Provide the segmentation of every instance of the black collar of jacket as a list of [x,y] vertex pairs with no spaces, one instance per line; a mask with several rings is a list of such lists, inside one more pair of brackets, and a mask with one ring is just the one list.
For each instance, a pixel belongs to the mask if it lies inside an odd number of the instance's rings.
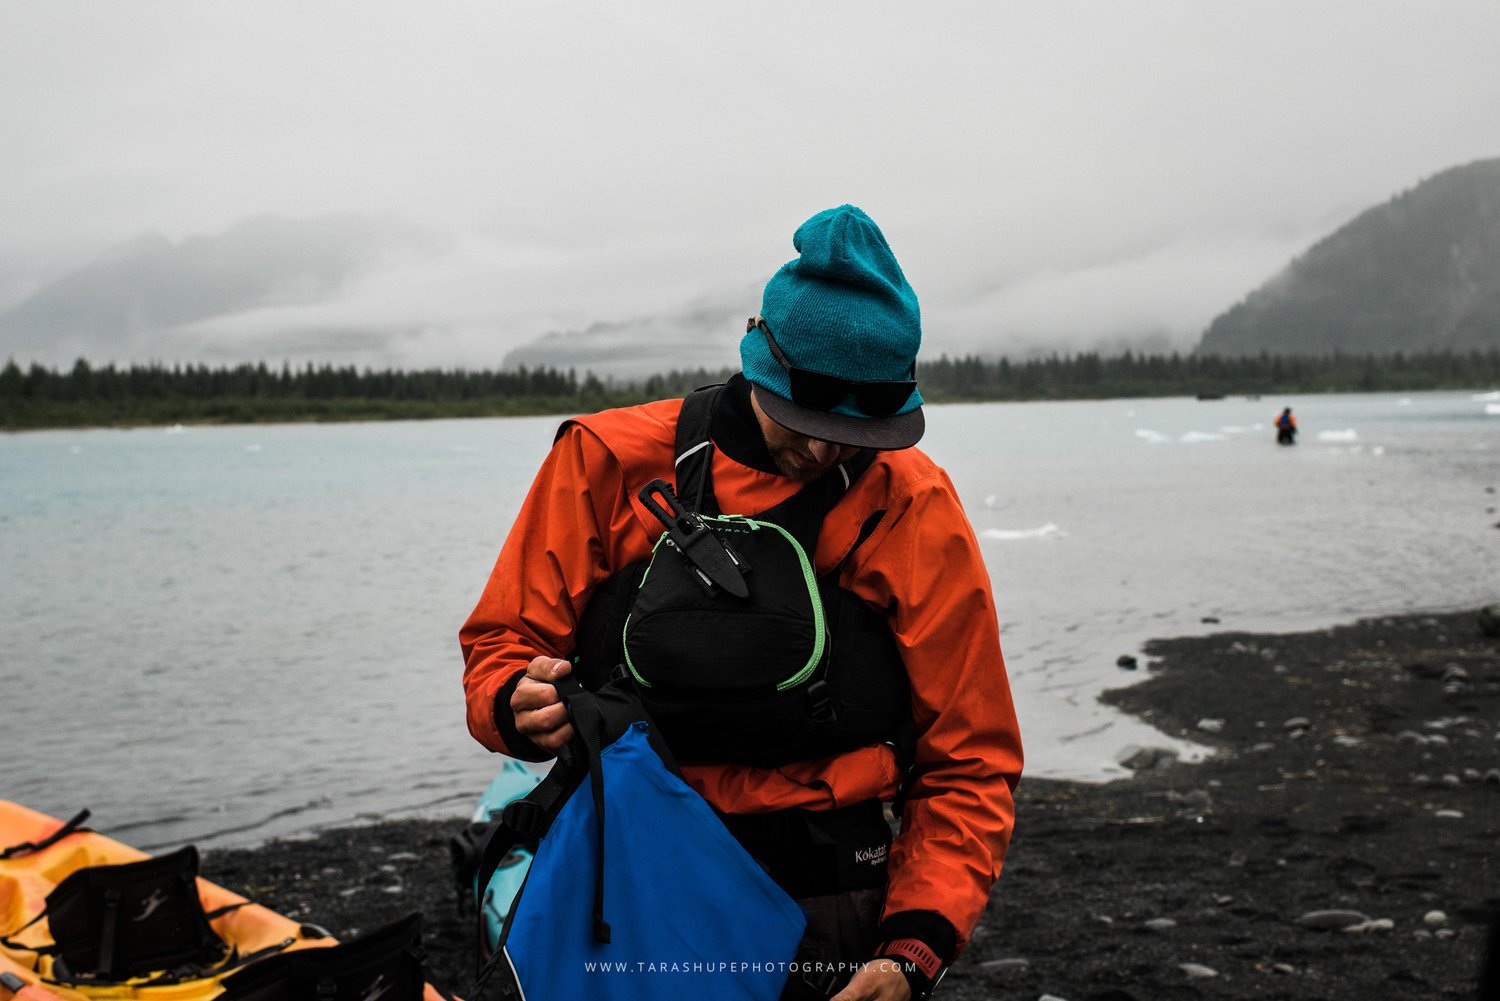
[[742,374],[736,374],[729,379],[720,395],[710,419],[710,433],[716,447],[735,462],[767,473],[780,474],[768,449],[750,400],[751,384]]

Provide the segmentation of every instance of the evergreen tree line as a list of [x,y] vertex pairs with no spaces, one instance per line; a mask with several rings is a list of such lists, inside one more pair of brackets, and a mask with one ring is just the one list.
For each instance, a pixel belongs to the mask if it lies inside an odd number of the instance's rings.
[[1390,354],[1260,355],[1139,354],[1128,351],[1108,358],[1097,353],[1058,354],[1021,361],[970,356],[919,363],[919,383],[925,398],[937,400],[1021,400],[1195,395],[1200,396],[1257,395],[1267,393],[1309,393],[1491,388],[1500,382],[1500,348],[1462,352],[1396,353]]
[[[69,369],[22,368],[12,359],[0,372],[0,426],[11,428],[144,422],[373,419],[573,412],[683,395],[695,387],[726,379],[732,370],[675,370],[641,380],[614,380],[547,367],[511,370],[360,370],[352,366],[178,365],[92,366],[82,358]],[[944,356],[919,364],[919,383],[925,398],[933,402],[1199,395],[1206,396],[1479,388],[1500,386],[1500,349],[1462,353],[1296,356],[1249,356],[1076,353],[1018,360]]]

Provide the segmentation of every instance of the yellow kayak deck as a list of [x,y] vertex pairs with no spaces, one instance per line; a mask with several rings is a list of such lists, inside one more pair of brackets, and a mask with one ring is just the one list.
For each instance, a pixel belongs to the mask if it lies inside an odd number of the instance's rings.
[[[45,909],[47,896],[68,875],[86,867],[134,862],[151,856],[91,830],[78,830],[41,850],[0,861],[0,936],[28,946],[45,946],[52,941],[46,918],[18,933],[20,929]],[[147,1001],[190,1001],[213,998],[221,992],[220,980],[240,967],[202,978],[152,986],[127,983],[104,985],[62,985],[51,982],[52,957],[0,944],[0,973],[10,973],[64,1001],[110,1001],[114,999],[141,999]],[[241,904],[211,920],[214,931],[242,957],[292,939],[284,951],[326,947],[337,943],[333,937],[305,937],[303,925],[200,877],[197,882],[204,912]],[[27,842],[40,843],[60,829],[63,821],[12,802],[0,800],[0,849]],[[441,995],[428,984],[424,1001],[442,1001]],[[8,1001],[7,991],[0,986],[0,1001]]]

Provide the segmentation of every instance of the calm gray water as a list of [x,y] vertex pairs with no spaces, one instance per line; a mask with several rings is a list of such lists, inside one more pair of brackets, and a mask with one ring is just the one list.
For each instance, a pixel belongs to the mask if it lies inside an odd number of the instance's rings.
[[[414,814],[466,815],[497,764],[464,730],[457,636],[556,425],[556,418],[401,423],[61,431],[0,435],[0,760],[0,795],[62,816],[91,806],[96,826],[142,846],[241,844],[359,818]],[[1152,637],[1241,629],[1294,631],[1376,614],[1467,607],[1500,599],[1500,394],[1447,393],[1196,402],[1182,399],[931,407],[925,448],[952,472],[986,554],[1000,605],[1005,648],[1025,731],[1029,774],[1099,780],[1121,773],[1113,761],[1127,744],[1172,742],[1095,702],[1099,690],[1130,680],[1113,663]],[[1299,447],[1276,449],[1268,423],[1284,402],[1294,406],[1304,429]]]

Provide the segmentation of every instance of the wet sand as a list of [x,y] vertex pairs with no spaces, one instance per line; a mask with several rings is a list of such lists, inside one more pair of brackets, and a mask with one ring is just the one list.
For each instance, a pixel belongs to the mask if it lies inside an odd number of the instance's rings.
[[[1492,916],[1500,905],[1500,640],[1482,635],[1475,612],[1374,619],[1319,632],[1282,635],[1224,634],[1153,642],[1139,674],[1121,671],[1122,687],[1104,698],[1169,733],[1186,736],[1217,751],[1203,764],[1163,761],[1105,786],[1023,779],[1011,855],[976,935],[937,995],[957,999],[1115,1001],[1215,998],[1324,999],[1475,998]],[[422,912],[431,979],[462,994],[474,974],[474,922],[458,912],[446,845],[464,819],[403,821],[326,832],[318,838],[208,854],[203,875],[345,938],[416,910]]]

